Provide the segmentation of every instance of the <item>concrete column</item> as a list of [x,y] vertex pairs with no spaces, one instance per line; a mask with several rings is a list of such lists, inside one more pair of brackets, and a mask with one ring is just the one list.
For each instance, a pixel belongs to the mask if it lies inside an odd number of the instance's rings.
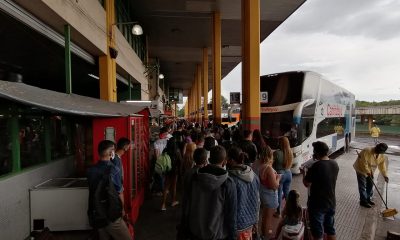
[[214,12],[213,17],[213,96],[212,100],[213,104],[213,118],[215,124],[221,124],[221,20],[219,12]]
[[260,129],[260,54],[260,0],[242,0],[242,95],[243,93],[242,116],[243,128],[251,130]]
[[106,20],[107,45],[107,55],[99,56],[99,66],[100,88],[100,98],[104,100],[115,102],[117,101],[116,78],[116,63],[115,59],[111,57],[110,52],[110,48],[115,48],[115,38],[114,29],[115,17],[114,0],[105,0]]
[[188,112],[189,114],[188,105],[188,100],[184,106],[184,118],[187,119],[188,119]]
[[191,107],[191,89],[189,89],[188,98],[186,103],[188,112],[187,117],[189,121],[190,119],[190,115],[192,110]]
[[208,120],[208,77],[208,50],[207,48],[203,48],[203,54],[202,73],[203,91],[203,99],[204,97],[203,103],[204,109],[203,120],[203,124],[207,124]]
[[197,90],[197,101],[198,109],[197,107],[198,112],[197,116],[197,120],[201,125],[202,119],[202,114],[201,110],[202,106],[201,104],[202,90],[202,69],[201,64],[197,64],[196,74]]
[[373,115],[368,115],[368,129],[370,130],[372,128],[373,120]]

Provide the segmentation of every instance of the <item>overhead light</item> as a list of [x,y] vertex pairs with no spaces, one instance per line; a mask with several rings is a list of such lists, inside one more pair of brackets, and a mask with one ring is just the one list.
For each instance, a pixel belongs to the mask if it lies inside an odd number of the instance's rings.
[[143,30],[141,26],[139,24],[135,24],[132,28],[132,33],[133,35],[137,35],[138,36],[143,34]]
[[98,80],[99,78],[99,77],[93,74],[89,74],[87,75],[93,78]]
[[131,31],[133,35],[137,35],[138,36],[143,34],[143,30],[141,26],[139,25],[137,21],[133,22],[123,22],[112,24],[115,25],[127,25],[134,24]]
[[164,75],[163,74],[159,74],[159,79],[164,79]]

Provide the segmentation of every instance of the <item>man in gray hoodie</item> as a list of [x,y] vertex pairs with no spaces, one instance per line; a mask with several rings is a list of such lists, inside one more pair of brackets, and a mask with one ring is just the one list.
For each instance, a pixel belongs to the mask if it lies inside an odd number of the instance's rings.
[[228,176],[228,172],[223,168],[226,164],[226,152],[224,148],[220,146],[215,146],[211,148],[209,160],[210,164],[198,170],[193,176],[190,184],[187,184],[185,187],[182,206],[183,210],[180,233],[183,239],[202,240],[237,240],[236,233],[237,197],[235,181]]

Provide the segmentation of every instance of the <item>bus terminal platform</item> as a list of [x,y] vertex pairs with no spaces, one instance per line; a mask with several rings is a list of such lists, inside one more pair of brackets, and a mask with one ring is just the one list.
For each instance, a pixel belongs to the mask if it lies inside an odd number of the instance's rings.
[[[359,199],[356,176],[352,165],[356,157],[356,151],[368,146],[370,144],[367,139],[357,139],[352,143],[350,151],[346,153],[341,152],[335,156],[340,168],[336,190],[336,195],[337,205],[335,222],[338,240],[382,240],[386,239],[387,231],[392,231],[399,232],[400,226],[400,216],[390,219],[381,217],[380,213],[384,206],[378,195],[374,194],[374,200],[377,205],[373,208],[369,209],[363,208],[359,205]],[[176,239],[176,227],[179,223],[180,219],[181,211],[180,205],[173,207],[167,207],[167,211],[160,212],[161,197],[149,196],[141,207],[138,221],[135,225],[135,240],[171,240]],[[395,148],[391,148],[388,155],[389,163],[389,175],[390,179],[389,188],[389,207],[399,209],[396,191],[400,183],[400,148],[392,145]],[[301,175],[293,176],[292,187],[300,192],[301,196],[300,198],[302,206],[305,207],[307,199],[307,190],[303,185]],[[66,232],[55,234],[65,240],[84,240],[89,239],[90,233],[86,232]],[[375,178],[382,193],[384,194],[384,181],[377,171]],[[275,222],[273,226],[277,226],[279,219],[274,217]]]
[[[349,153],[344,153],[336,158],[340,168],[336,190],[337,207],[336,212],[336,228],[338,240],[354,240],[358,239],[363,240],[371,239],[381,240],[386,239],[386,234],[388,230],[398,232],[400,228],[400,216],[396,216],[398,219],[382,219],[379,214],[381,210],[384,206],[376,193],[373,200],[377,203],[376,207],[369,209],[362,208],[359,204],[359,197],[356,176],[352,165],[356,157],[356,150],[366,147],[367,143],[358,142],[354,142]],[[161,197],[153,197],[146,201],[142,207],[138,221],[135,226],[136,230],[136,236],[138,240],[147,240],[176,239],[176,227],[180,220],[181,209],[178,207],[173,208],[169,207],[166,212],[160,212],[159,209],[161,201]],[[292,185],[292,189],[296,189],[300,192],[302,206],[305,207],[307,199],[307,189],[303,186],[301,174],[293,177]],[[395,179],[395,172],[397,168],[394,163],[400,162],[400,151],[395,155],[389,155],[389,176],[392,176],[392,181],[396,181],[397,185],[400,183],[400,179]],[[378,180],[378,186],[383,194],[384,192],[384,179],[380,176],[374,178]],[[274,226],[278,225],[278,219],[274,218],[275,221]],[[389,195],[396,192],[389,190]]]

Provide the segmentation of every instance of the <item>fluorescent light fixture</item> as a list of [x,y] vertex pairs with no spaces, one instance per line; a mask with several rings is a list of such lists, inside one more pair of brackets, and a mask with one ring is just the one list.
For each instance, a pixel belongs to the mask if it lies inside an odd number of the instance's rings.
[[89,74],[87,75],[95,79],[99,80],[99,77],[93,74]]
[[132,28],[132,33],[133,35],[137,35],[138,36],[143,34],[143,30],[141,26],[139,24],[135,24]]
[[159,79],[164,79],[164,75],[163,74],[159,74]]
[[129,103],[152,103],[152,101],[144,101],[146,100],[142,101],[128,100],[124,102]]

